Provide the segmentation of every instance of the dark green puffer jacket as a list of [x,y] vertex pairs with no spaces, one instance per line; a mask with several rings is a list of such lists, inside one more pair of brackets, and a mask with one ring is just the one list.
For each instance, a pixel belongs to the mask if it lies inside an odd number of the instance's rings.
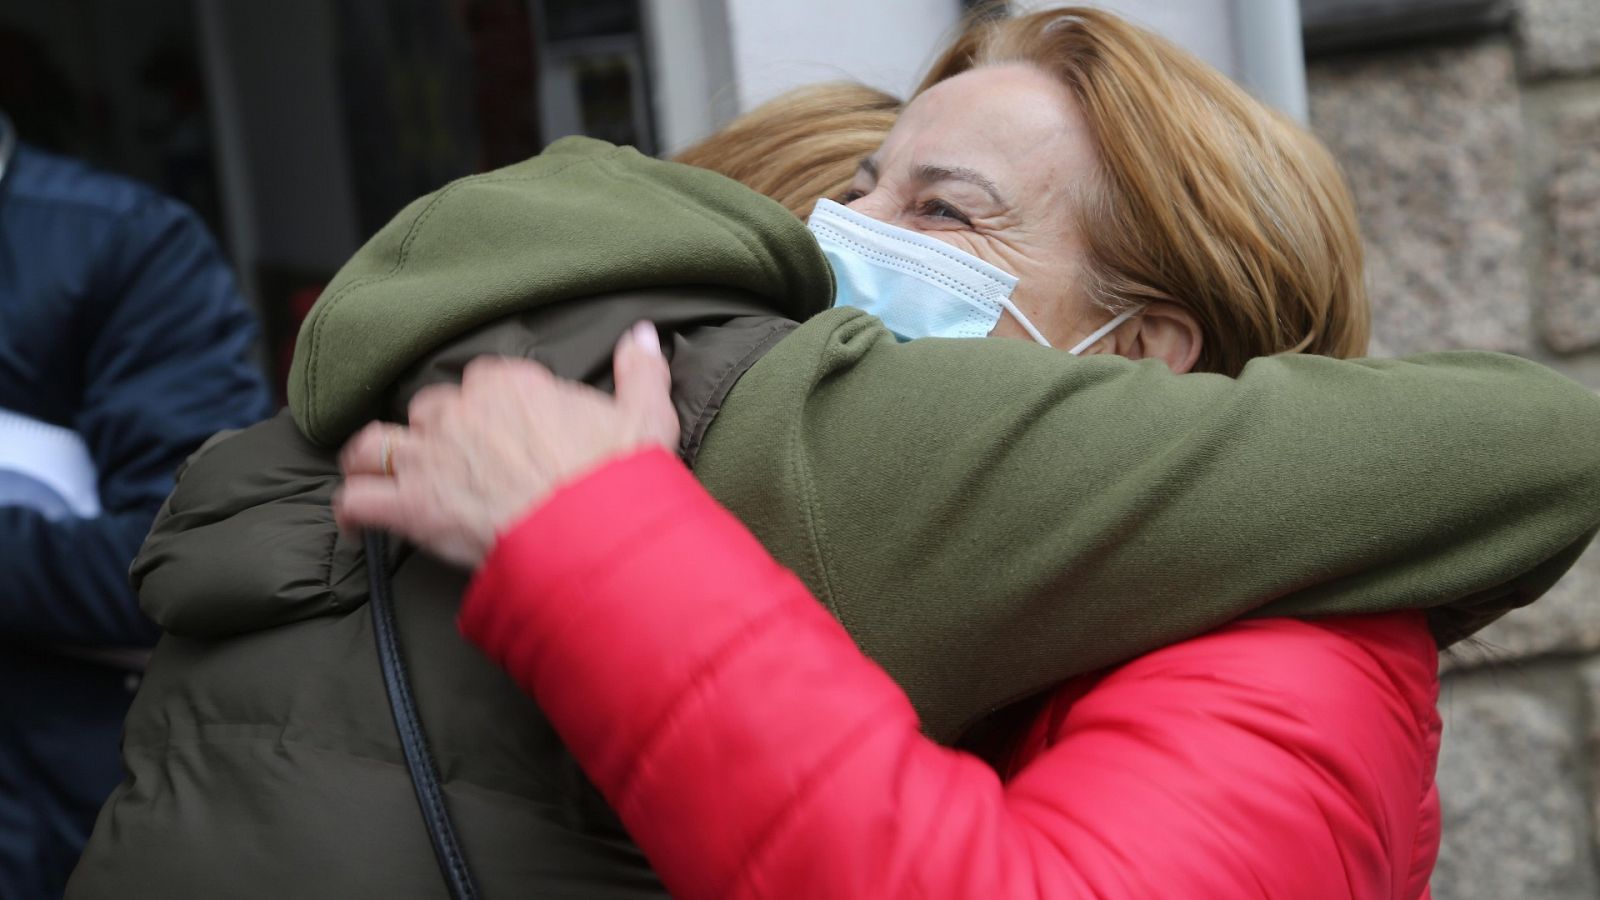
[[[301,334],[288,415],[212,444],[188,466],[133,570],[145,607],[168,630],[129,718],[124,753],[130,776],[108,802],[69,890],[69,897],[436,897],[444,895],[402,763],[375,661],[358,543],[337,533],[329,511],[338,442],[371,416],[400,417],[407,397],[487,351],[542,360],[560,374],[608,387],[609,348],[632,320],[655,319],[671,355],[684,452],[703,482],[800,575],[911,694],[930,734],[946,741],[1004,702],[1245,614],[1312,614],[1427,607],[1448,639],[1536,597],[1570,565],[1600,521],[1600,403],[1585,390],[1531,363],[1477,352],[1359,363],[1290,356],[1254,361],[1239,378],[1172,375],[1158,364],[1075,358],[1012,341],[894,341],[875,320],[848,309],[824,313],[832,283],[807,231],[775,205],[720,178],[588,141],[564,141],[528,163],[454,184],[408,207],[341,272]],[[391,561],[404,644],[451,805],[487,897],[658,897],[648,866],[583,779],[536,708],[456,635],[452,618],[466,575],[402,550]]]
[[[338,480],[335,452],[305,440],[286,411],[270,421],[214,442],[188,465],[132,571],[146,609],[166,627],[127,722],[122,753],[129,776],[108,801],[67,891],[72,898],[443,898],[444,891],[402,758],[377,663],[360,541],[337,531],[328,505]],[[398,551],[392,562],[396,614],[417,700],[468,856],[486,897],[651,898],[664,896],[654,874],[537,709],[507,677],[459,637],[453,619],[468,575],[422,555]],[[670,336],[686,454],[692,454],[731,364],[779,339],[793,326],[724,290],[628,294],[511,317],[449,343],[406,374],[400,397],[453,375],[483,352],[537,358],[574,377],[602,367],[611,345],[630,324],[653,310]]]

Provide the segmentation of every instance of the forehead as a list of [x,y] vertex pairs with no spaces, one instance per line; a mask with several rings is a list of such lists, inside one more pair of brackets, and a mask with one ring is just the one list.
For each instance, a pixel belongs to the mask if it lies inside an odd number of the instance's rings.
[[1096,161],[1094,147],[1086,122],[1070,91],[1042,70],[1021,63],[979,68],[940,82],[913,100],[897,122],[876,157],[881,172],[900,166],[934,165],[973,167],[1016,192],[1047,190],[1088,175]]

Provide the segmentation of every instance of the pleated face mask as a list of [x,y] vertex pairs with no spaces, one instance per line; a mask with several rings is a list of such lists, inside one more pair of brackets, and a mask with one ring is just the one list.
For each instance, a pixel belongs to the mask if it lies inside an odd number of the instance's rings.
[[1048,347],[1050,343],[1010,300],[1018,278],[970,254],[928,236],[873,219],[824,198],[818,201],[808,222],[834,272],[836,281],[835,305],[858,308],[879,318],[890,331],[903,340],[931,337],[970,338],[988,336],[1003,313],[1009,311],[1036,342]]
[[[1049,347],[1050,343],[1010,299],[1018,278],[976,257],[929,236],[872,219],[833,201],[819,199],[808,222],[834,272],[836,281],[835,306],[855,307],[876,316],[902,341],[928,337],[972,338],[989,336],[1003,312],[1009,312],[1037,343]],[[1143,305],[1126,310],[1066,352],[1077,356],[1142,310]]]

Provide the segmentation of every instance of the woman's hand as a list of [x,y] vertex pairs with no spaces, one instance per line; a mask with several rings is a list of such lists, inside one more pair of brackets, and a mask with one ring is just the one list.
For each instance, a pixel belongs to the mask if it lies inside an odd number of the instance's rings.
[[398,534],[443,559],[476,569],[500,535],[545,499],[554,489],[612,458],[655,443],[675,449],[680,429],[669,393],[671,376],[653,325],[642,321],[621,338],[614,357],[615,398],[587,386],[559,379],[537,363],[507,358],[480,357],[465,368],[461,385],[434,385],[418,393],[408,408],[410,428],[374,421],[352,437],[342,450],[340,464],[346,481],[333,500],[336,519],[344,529],[380,528]]

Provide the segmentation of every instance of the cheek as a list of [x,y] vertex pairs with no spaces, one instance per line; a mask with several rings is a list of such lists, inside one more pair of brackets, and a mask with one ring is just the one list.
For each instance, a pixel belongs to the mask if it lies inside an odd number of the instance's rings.
[[[1013,301],[1054,346],[1060,347],[1094,312],[1083,284],[1080,267],[1075,257],[1042,264],[1023,265],[1021,270],[1013,270],[1019,280],[1012,296]],[[1018,325],[1018,333],[1026,335]]]
[[[1033,338],[1027,332],[1012,316],[1009,312],[1005,312],[1000,318],[988,336],[1033,342]],[[1048,329],[1041,329],[1050,340],[1053,347],[1057,343],[1050,333]],[[1035,320],[1033,316],[1025,310],[1025,314],[1029,315],[1031,321]]]

